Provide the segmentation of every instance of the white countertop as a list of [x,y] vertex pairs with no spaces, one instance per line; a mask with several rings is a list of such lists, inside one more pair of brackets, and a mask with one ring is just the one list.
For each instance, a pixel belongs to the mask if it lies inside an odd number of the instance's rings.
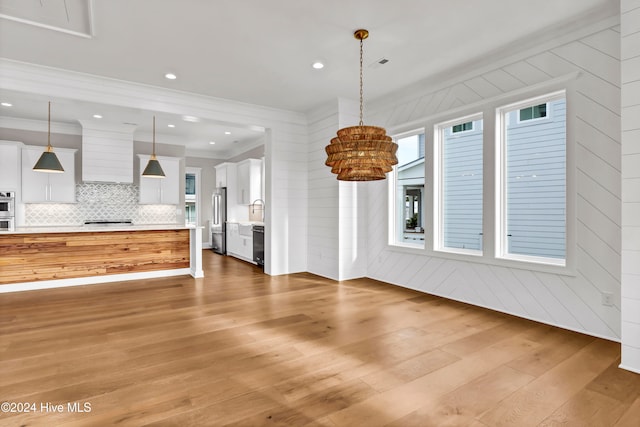
[[16,227],[16,231],[2,231],[0,234],[27,234],[50,233],[65,233],[88,232],[104,232],[127,231],[139,231],[162,230],[171,230],[194,229],[192,228],[202,229],[202,226],[197,227],[174,224],[147,224],[143,225],[118,225],[114,226],[98,225],[72,226],[45,226],[23,227]]
[[226,223],[233,223],[243,225],[265,225],[265,223],[260,221],[226,221]]

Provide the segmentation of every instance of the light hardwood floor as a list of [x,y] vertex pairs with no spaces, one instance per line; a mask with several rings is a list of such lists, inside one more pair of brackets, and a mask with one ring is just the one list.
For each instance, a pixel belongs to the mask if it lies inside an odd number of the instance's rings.
[[[204,251],[205,279],[180,277],[0,295],[0,401],[35,404],[35,412],[0,413],[1,426],[102,426],[113,425],[204,426],[209,425],[272,426],[538,426],[563,425],[586,426],[638,426],[640,418],[640,375],[618,369],[620,349],[618,344],[366,279],[338,283],[309,274],[269,277],[252,265]],[[90,404],[90,412],[70,412],[67,403]],[[63,412],[50,412],[60,403]]]

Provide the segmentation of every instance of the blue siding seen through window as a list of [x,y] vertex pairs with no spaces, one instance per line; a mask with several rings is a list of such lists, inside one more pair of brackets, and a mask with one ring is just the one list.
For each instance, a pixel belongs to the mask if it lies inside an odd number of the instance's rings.
[[466,127],[471,130],[464,132],[454,132],[456,125],[444,129],[442,148],[442,242],[443,248],[482,250],[482,228],[483,178],[483,143],[482,120],[475,120],[472,126],[465,122]]
[[565,259],[566,213],[566,101],[562,99],[548,103],[550,114],[543,119],[518,122],[519,109],[506,113],[506,205],[507,247],[508,253],[561,259]]

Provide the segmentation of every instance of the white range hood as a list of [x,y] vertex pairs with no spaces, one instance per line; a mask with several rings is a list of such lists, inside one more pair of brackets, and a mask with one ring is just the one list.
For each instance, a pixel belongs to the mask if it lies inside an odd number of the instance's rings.
[[106,123],[93,121],[80,120],[82,127],[82,181],[87,182],[133,183],[133,171],[134,151],[133,136],[136,125]]

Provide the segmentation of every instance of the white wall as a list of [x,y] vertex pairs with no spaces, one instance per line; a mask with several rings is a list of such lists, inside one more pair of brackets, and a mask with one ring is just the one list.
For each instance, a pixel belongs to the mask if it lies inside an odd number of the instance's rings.
[[[367,216],[368,192],[367,182],[358,182],[338,181],[339,195],[338,199],[339,243],[339,280],[347,280],[366,276],[367,270],[367,245],[368,241]],[[338,99],[338,119],[339,129],[347,127],[358,125],[359,121],[359,102],[345,99]],[[335,180],[336,175],[332,174]]]
[[308,167],[309,171],[309,190],[308,271],[335,280],[345,280],[366,276],[367,266],[367,205],[368,191],[365,183],[338,181],[335,174],[324,163],[327,157],[325,148],[336,135],[337,130],[345,127],[357,125],[359,120],[359,105],[357,101],[339,98],[335,103],[316,110],[309,114],[309,133],[310,137]]
[[339,189],[336,177],[325,164],[327,156],[324,148],[336,134],[339,124],[338,104],[336,103],[314,111],[308,115],[309,123],[308,170],[308,188],[309,192],[308,213],[309,226],[308,231],[308,271],[315,274],[337,280],[339,279],[339,220],[338,216],[339,198]]
[[621,366],[640,373],[640,0],[621,0],[621,44],[622,66],[622,310],[622,359]]
[[292,123],[267,130],[265,137],[265,173],[266,177],[265,196],[265,264],[265,273],[273,275],[293,273],[307,271],[307,228],[308,224],[307,209],[308,204],[307,159],[308,138],[306,125]]
[[[613,339],[620,339],[621,276],[620,263],[621,232],[620,77],[619,55],[620,49],[619,19],[617,17],[582,29],[579,34],[561,37],[545,45],[519,53],[501,61],[465,73],[458,79],[444,83],[416,85],[395,96],[376,101],[373,107],[375,113],[368,123],[398,129],[409,122],[416,127],[430,118],[472,104],[482,105],[483,101],[519,91],[579,72],[573,83],[575,94],[570,101],[568,120],[573,122],[575,150],[576,204],[576,246],[575,275],[558,274],[470,262],[463,260],[397,251],[387,246],[387,183],[383,182],[369,184],[369,254],[368,276],[383,281],[559,326]],[[601,305],[602,292],[612,292],[614,303],[612,307]],[[427,147],[431,147],[431,133],[427,130]]]

